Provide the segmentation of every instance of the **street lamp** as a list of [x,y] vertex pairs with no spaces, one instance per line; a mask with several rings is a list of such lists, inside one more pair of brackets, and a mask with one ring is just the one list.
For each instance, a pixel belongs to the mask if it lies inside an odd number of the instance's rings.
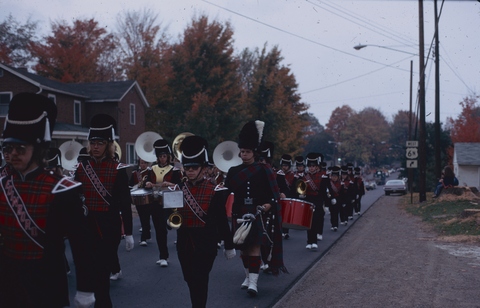
[[384,46],[379,45],[367,44],[359,44],[353,47],[355,50],[359,50],[369,46],[375,47],[392,50],[395,51],[404,53],[409,54],[414,56],[418,56],[418,54],[413,53],[405,51],[392,48]]

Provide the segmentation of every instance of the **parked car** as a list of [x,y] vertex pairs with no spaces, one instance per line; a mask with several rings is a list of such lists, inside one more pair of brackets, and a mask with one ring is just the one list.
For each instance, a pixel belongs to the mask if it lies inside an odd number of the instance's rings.
[[365,188],[367,191],[376,189],[377,185],[376,185],[375,181],[369,181],[365,182]]
[[407,192],[407,188],[406,183],[402,180],[388,180],[384,186],[385,195],[390,195],[391,193],[395,193],[406,194]]

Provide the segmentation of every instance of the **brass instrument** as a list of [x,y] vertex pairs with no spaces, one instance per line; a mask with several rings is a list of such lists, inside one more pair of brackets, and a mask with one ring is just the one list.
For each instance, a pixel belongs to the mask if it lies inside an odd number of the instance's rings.
[[213,155],[213,160],[217,168],[222,172],[227,173],[230,168],[237,165],[240,165],[242,162],[241,158],[239,157],[240,151],[236,142],[232,141],[224,141],[218,145],[214,150]]
[[300,179],[299,178],[296,182],[295,187],[296,187],[296,191],[299,195],[300,198],[306,198],[307,186],[306,182]]
[[155,152],[153,145],[157,140],[162,139],[161,135],[155,132],[150,131],[146,131],[137,137],[134,147],[137,154],[142,160],[149,162],[155,162],[157,158]]
[[170,214],[167,221],[167,225],[171,227],[173,229],[179,229],[182,224],[183,218],[176,208],[175,208],[173,213]]
[[189,136],[193,136],[195,135],[189,132],[183,132],[175,137],[175,138],[172,145],[172,150],[175,157],[179,162],[181,159],[181,152],[180,148],[181,144],[186,137]]
[[76,166],[78,162],[77,159],[79,155],[80,150],[83,148],[83,145],[73,140],[69,141],[67,141],[60,145],[59,149],[61,153],[61,159],[62,167],[67,170],[71,171],[75,170]]

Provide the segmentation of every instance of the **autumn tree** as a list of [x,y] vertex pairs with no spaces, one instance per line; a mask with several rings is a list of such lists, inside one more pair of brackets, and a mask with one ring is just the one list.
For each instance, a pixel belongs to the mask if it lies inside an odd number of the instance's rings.
[[449,118],[447,120],[447,129],[449,129],[451,134],[451,139],[453,143],[462,142],[480,142],[480,106],[477,105],[479,96],[472,95],[468,97],[465,97],[463,101],[459,103],[462,107],[462,111],[457,119]]
[[377,165],[383,163],[388,155],[389,125],[384,115],[377,109],[371,107],[367,107],[357,113],[355,113],[349,117],[344,128],[340,130],[341,146],[342,152],[347,162],[354,162],[367,164],[372,162]]
[[0,23],[0,62],[15,67],[24,67],[31,59],[31,55],[29,47],[30,44],[36,41],[35,33],[37,28],[37,22],[34,22],[29,19],[25,24],[20,24],[10,13],[6,19]]
[[297,90],[298,86],[295,77],[288,66],[282,64],[283,58],[278,47],[273,47],[268,53],[265,46],[261,51],[257,49],[252,53],[246,51],[242,52],[241,78],[244,91],[244,97],[248,111],[249,119],[259,119],[265,122],[264,139],[273,142],[275,146],[275,161],[284,153],[293,155],[301,153],[306,142],[305,137],[313,133],[305,129],[309,124],[306,118],[301,116],[309,108],[306,104],[301,102],[300,96]]
[[[74,20],[72,26],[68,25],[65,21],[52,22],[51,26],[52,30],[52,34],[43,38],[44,42],[32,43],[31,50],[33,55],[38,61],[34,68],[39,75],[65,82],[91,82],[108,81],[116,79],[116,76],[112,76],[118,67],[115,57],[116,42],[113,34],[109,34],[105,29],[99,26],[98,22],[93,19],[87,20]],[[111,63],[101,62],[106,59],[113,59]]]
[[210,143],[210,154],[218,143],[227,140],[235,140],[245,120],[243,106],[240,102],[241,90],[239,79],[237,73],[238,61],[233,54],[233,31],[229,23],[222,24],[217,21],[209,21],[205,15],[193,19],[190,25],[185,29],[180,42],[173,44],[169,52],[164,54],[168,65],[166,85],[162,90],[158,99],[157,110],[159,115],[158,122],[159,126],[157,131],[170,140],[180,133],[186,131],[202,136]]
[[158,15],[146,9],[142,11],[132,11],[119,14],[117,18],[117,31],[116,35],[119,43],[119,48],[122,59],[122,67],[127,79],[136,80],[139,84],[148,101],[154,105],[159,96],[160,90],[165,84],[167,67],[164,63],[164,59],[163,54],[168,47],[167,40],[167,34],[162,28],[161,24],[157,22]]

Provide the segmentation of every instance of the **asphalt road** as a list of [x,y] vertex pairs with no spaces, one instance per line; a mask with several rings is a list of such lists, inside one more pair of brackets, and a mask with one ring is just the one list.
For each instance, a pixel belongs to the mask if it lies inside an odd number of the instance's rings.
[[[220,250],[210,275],[208,307],[228,306],[232,308],[239,307],[273,307],[331,247],[355,222],[363,217],[354,215],[354,220],[349,222],[348,226],[340,226],[338,233],[330,230],[329,214],[326,214],[323,240],[319,242],[319,250],[311,251],[306,249],[306,231],[290,230],[290,239],[284,241],[284,262],[290,274],[281,274],[277,277],[267,274],[260,273],[258,286],[259,290],[258,296],[254,298],[249,297],[245,291],[239,288],[245,277],[238,250],[235,259],[227,261],[223,255],[223,246]],[[123,240],[118,251],[123,274],[122,279],[111,282],[110,294],[115,307],[191,307],[188,289],[183,279],[175,248],[176,231],[170,231],[168,237],[168,244],[170,255],[168,268],[161,268],[155,263],[158,259],[158,251],[153,237],[147,247],[137,246],[140,238],[138,217],[134,217],[134,228],[135,248],[130,252],[125,252],[125,244]],[[366,211],[383,193],[382,186],[374,190],[367,191],[362,200],[362,212]],[[69,276],[70,294],[72,299],[75,293],[75,277],[73,271]],[[73,269],[73,263],[67,248],[67,257]]]

